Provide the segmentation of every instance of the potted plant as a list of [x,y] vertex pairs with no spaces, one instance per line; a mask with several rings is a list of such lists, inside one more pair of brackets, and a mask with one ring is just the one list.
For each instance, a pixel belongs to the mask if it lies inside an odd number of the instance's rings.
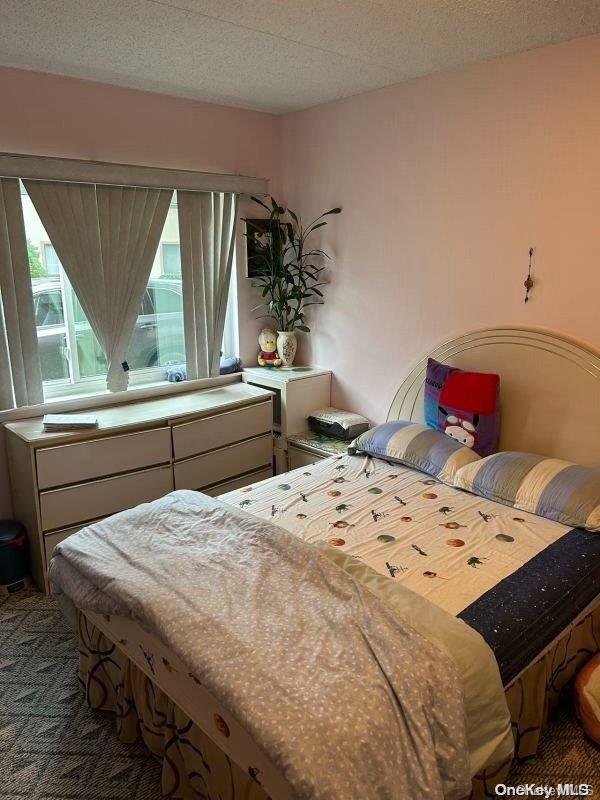
[[263,301],[252,310],[265,308],[267,313],[257,318],[269,317],[277,324],[277,350],[284,366],[292,365],[297,349],[296,331],[311,332],[305,320],[306,309],[310,306],[324,304],[321,288],[328,283],[321,278],[325,268],[321,262],[330,257],[324,250],[309,246],[308,240],[316,230],[328,224],[325,217],[341,213],[341,207],[327,210],[305,227],[300,217],[294,212],[281,206],[273,197],[269,198],[271,206],[254,196],[252,200],[264,208],[269,214],[266,235],[264,221],[246,220],[246,236],[253,238],[252,270],[254,275],[253,285],[261,290]]

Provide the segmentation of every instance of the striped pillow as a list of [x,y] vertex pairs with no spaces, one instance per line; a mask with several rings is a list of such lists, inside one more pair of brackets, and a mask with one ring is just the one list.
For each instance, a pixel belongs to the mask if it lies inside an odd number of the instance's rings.
[[439,478],[443,482],[452,484],[456,471],[465,465],[480,460],[480,456],[467,447],[441,432],[423,424],[406,421],[389,421],[362,434],[349,445],[348,450],[349,454],[364,453],[397,463],[403,464]]
[[476,463],[465,466],[456,473],[454,485],[483,497],[560,522],[568,526],[585,528],[591,531],[600,531],[600,469],[580,466],[566,461],[520,452],[501,452],[489,456]]

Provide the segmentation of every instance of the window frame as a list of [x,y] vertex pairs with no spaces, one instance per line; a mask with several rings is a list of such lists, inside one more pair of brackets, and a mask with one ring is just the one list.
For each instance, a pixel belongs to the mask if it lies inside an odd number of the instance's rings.
[[[65,380],[47,381],[43,383],[44,393],[44,399],[47,401],[79,397],[93,396],[105,394],[112,395],[106,386],[106,376],[81,377],[78,383],[71,383]],[[166,367],[156,367],[145,369],[129,371],[129,387],[144,387],[159,383],[164,384],[168,383],[165,377]]]

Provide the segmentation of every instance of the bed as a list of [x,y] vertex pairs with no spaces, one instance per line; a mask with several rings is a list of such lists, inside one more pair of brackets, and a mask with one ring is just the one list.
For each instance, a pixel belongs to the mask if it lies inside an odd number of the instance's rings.
[[[222,496],[225,503],[267,523],[273,522],[304,542],[347,555],[386,580],[395,582],[478,631],[494,653],[505,692],[518,758],[534,755],[542,726],[558,694],[584,660],[597,650],[600,639],[600,535],[578,530],[453,489],[420,472],[369,457],[343,455]],[[120,737],[128,742],[142,737],[152,752],[163,759],[163,793],[170,797],[285,798],[294,796],[288,781],[228,709],[212,695],[181,659],[158,638],[125,616],[87,612],[72,607],[64,595],[60,599],[78,626],[80,641],[80,677],[91,706],[116,712]],[[502,377],[503,423],[500,448],[538,451],[592,465],[599,464],[600,359],[595,351],[547,332],[504,328],[466,334],[433,351],[432,356],[464,368],[499,371]],[[493,797],[493,787],[507,775],[511,759],[504,744],[482,755],[473,782],[473,795]],[[420,419],[425,359],[405,378],[390,409],[390,418]],[[581,419],[594,420],[596,437],[581,424]]]

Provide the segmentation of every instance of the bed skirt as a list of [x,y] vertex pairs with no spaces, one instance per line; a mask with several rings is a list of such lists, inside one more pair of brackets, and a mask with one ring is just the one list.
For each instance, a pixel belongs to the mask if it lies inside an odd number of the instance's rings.
[[[94,709],[114,712],[119,739],[125,743],[143,741],[150,752],[162,762],[162,794],[173,800],[269,800],[259,781],[259,776],[249,774],[231,760],[139,667],[134,664],[111,639],[79,613],[79,677],[89,706]],[[536,753],[541,732],[567,685],[581,666],[600,649],[600,607],[597,607],[558,639],[545,655],[528,667],[506,691],[515,739],[515,757],[520,760],[533,757]],[[493,798],[495,785],[506,781],[511,764],[507,762],[491,766],[474,778],[471,798]]]

